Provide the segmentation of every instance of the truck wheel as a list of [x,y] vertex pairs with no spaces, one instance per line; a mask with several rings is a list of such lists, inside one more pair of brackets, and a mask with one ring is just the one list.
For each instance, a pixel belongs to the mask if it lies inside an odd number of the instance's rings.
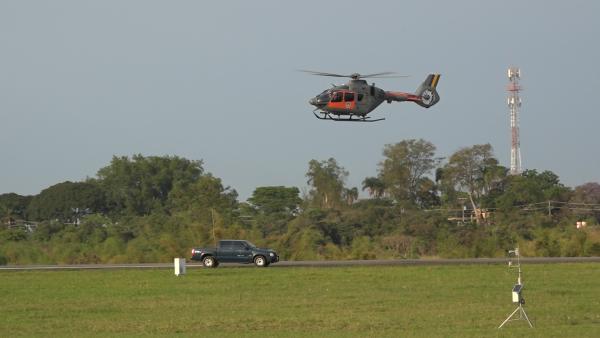
[[202,262],[204,267],[211,268],[213,268],[217,266],[218,264],[214,257],[210,256],[207,256],[203,258]]
[[264,256],[259,255],[254,258],[254,262],[257,267],[266,267],[267,265],[267,264],[266,260]]

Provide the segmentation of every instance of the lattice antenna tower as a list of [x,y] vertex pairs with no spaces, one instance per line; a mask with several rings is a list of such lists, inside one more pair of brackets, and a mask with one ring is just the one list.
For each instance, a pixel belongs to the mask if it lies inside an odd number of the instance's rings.
[[510,114],[511,140],[511,151],[510,174],[514,175],[518,175],[522,173],[519,128],[519,109],[521,106],[521,99],[519,94],[522,89],[519,83],[520,79],[520,69],[516,67],[508,67],[508,73],[509,83],[507,87],[508,92],[507,103],[509,108]]

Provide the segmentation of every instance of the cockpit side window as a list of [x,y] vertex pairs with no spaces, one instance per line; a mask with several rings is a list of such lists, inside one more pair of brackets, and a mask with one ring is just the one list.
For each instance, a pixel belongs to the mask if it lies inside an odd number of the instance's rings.
[[345,93],[344,94],[344,101],[347,102],[353,102],[354,100],[354,96],[355,96],[353,92],[347,92]]
[[358,98],[357,99],[358,101],[362,101],[364,95],[362,94],[358,94],[357,96]]
[[332,102],[342,102],[343,96],[341,92],[335,92],[332,94],[331,101]]

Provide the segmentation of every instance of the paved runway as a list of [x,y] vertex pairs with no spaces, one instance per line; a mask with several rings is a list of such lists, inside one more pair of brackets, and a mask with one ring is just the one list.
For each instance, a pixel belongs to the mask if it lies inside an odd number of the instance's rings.
[[[483,264],[507,264],[508,258],[472,258],[470,259],[406,259],[384,260],[335,260],[313,261],[282,261],[271,265],[269,268],[302,267],[330,267],[353,266],[375,266],[430,265],[460,265]],[[10,265],[0,266],[0,271],[39,270],[75,270],[98,269],[162,269],[173,268],[173,263],[141,263],[137,264],[86,264],[64,265]],[[521,262],[526,264],[553,263],[569,263],[600,262],[600,257],[538,257],[534,258],[521,258]],[[222,263],[218,268],[239,267],[254,267],[253,264]],[[195,262],[187,262],[186,268],[202,268],[202,264]]]

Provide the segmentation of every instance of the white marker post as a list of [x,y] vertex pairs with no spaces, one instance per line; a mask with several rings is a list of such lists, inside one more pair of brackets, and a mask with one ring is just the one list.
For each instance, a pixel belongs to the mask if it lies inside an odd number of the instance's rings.
[[186,262],[185,258],[174,258],[174,272],[176,276],[185,275],[186,271],[186,266],[185,262]]

